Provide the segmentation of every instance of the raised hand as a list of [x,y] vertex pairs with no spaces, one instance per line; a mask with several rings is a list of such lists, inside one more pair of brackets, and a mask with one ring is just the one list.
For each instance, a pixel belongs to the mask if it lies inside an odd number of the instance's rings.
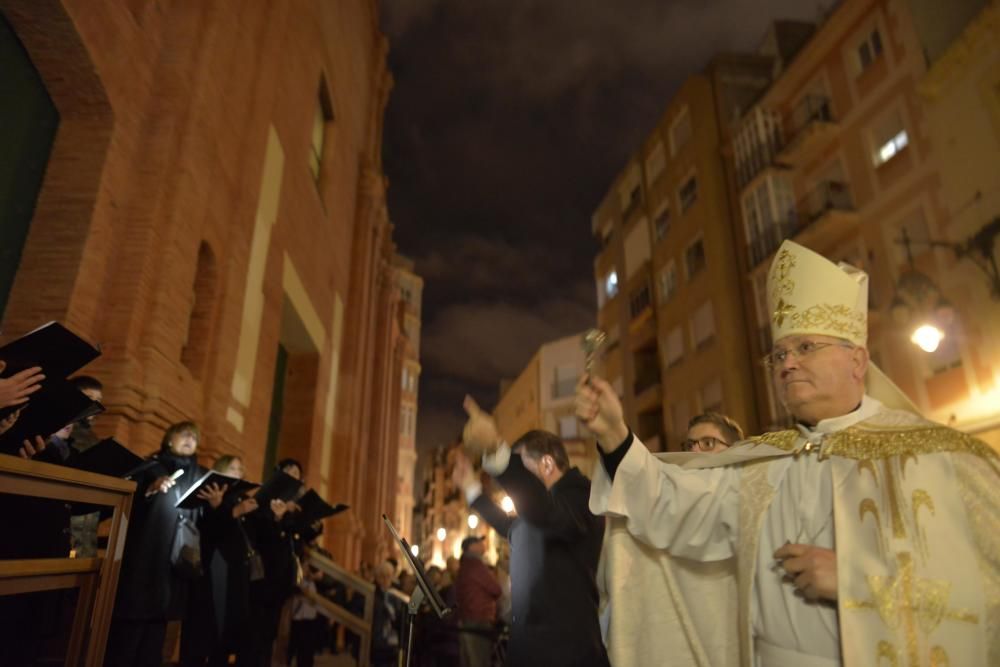
[[222,503],[228,486],[212,483],[204,486],[197,494],[198,499],[206,500],[213,509],[217,509]]
[[[40,367],[33,367],[19,372],[8,378],[0,378],[0,408],[27,403],[29,396],[41,388],[41,381],[45,379]],[[6,368],[6,363],[0,360],[0,373]]]
[[603,451],[610,452],[618,448],[628,436],[629,430],[624,420],[622,406],[617,394],[611,385],[602,379],[592,376],[583,375],[576,386],[575,408],[577,416],[597,438],[599,445]]
[[481,409],[472,397],[466,396],[463,403],[463,407],[468,415],[468,419],[463,430],[463,445],[468,456],[475,460],[480,459],[483,454],[495,451],[501,441],[495,421],[492,416]]
[[835,551],[813,545],[788,543],[775,551],[774,558],[780,561],[780,566],[786,571],[785,580],[791,583],[806,599],[813,600],[823,599],[833,601],[837,601],[837,561]]

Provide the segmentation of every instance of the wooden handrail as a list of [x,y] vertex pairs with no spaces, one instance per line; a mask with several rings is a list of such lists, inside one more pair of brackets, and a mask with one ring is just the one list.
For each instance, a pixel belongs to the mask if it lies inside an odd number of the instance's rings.
[[66,665],[74,667],[98,667],[102,665],[115,597],[135,483],[130,481],[82,471],[67,467],[0,454],[0,489],[6,494],[112,508],[106,553],[100,558],[49,558],[0,560],[0,595],[8,595],[65,589],[79,589],[67,649]]
[[305,553],[306,560],[311,566],[345,586],[349,590],[362,595],[364,599],[363,615],[359,618],[356,614],[317,593],[306,593],[307,597],[319,604],[326,613],[346,627],[360,636],[358,667],[369,667],[374,607],[375,585],[344,569],[316,550],[306,548]]

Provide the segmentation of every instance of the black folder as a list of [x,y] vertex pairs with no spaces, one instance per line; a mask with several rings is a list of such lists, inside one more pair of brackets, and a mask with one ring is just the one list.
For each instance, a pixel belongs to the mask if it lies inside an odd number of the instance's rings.
[[42,388],[33,394],[28,402],[22,405],[17,419],[7,432],[0,434],[0,452],[16,455],[24,440],[34,441],[35,436],[40,436],[45,439],[70,424],[102,412],[105,408],[98,402],[92,400],[65,379],[54,377],[47,378]]
[[221,487],[226,487],[225,495],[238,494],[242,495],[260,485],[244,480],[228,476],[216,471],[209,471],[194,483],[175,504],[175,507],[183,509],[193,509],[208,503],[196,495],[208,485],[215,484]]
[[[46,378],[43,385],[51,379],[64,379],[98,357],[100,353],[99,348],[86,341],[58,322],[50,322],[1,347],[0,348],[0,359],[7,364],[0,376],[6,378],[31,367],[41,367]],[[0,420],[15,410],[16,406],[0,409]],[[34,394],[30,400],[35,400]]]
[[67,466],[89,472],[121,478],[127,477],[135,470],[146,463],[145,459],[135,454],[112,438],[108,438],[98,442],[83,452],[74,452],[66,462]]
[[310,524],[316,521],[330,517],[349,509],[349,505],[341,504],[331,505],[324,500],[315,490],[308,490],[296,503],[300,506],[301,511],[294,514],[293,517],[297,523]]
[[261,486],[255,497],[259,506],[263,507],[270,503],[270,501],[275,499],[285,501],[293,500],[296,497],[303,485],[301,481],[294,478],[279,470],[275,472],[269,480]]

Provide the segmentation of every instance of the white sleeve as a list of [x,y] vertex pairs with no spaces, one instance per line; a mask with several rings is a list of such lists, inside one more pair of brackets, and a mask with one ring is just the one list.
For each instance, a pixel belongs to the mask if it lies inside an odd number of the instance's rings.
[[664,549],[675,556],[701,561],[723,560],[735,555],[739,516],[739,467],[725,467],[702,469],[687,469],[659,460],[636,438],[617,468],[612,482],[600,461],[596,466],[591,491],[590,508],[593,513],[625,518],[628,532],[638,539],[655,548]]

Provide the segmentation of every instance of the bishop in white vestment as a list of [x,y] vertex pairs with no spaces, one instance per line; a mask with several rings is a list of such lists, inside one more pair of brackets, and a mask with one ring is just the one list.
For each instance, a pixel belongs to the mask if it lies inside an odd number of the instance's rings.
[[[1000,462],[994,449],[965,434],[927,421],[905,408],[907,401],[867,359],[867,276],[853,267],[839,266],[790,241],[780,247],[768,276],[774,350],[770,356],[777,391],[798,421],[797,428],[756,437],[721,454],[652,454],[625,428],[616,396],[607,384],[597,379],[579,389],[576,410],[598,437],[603,456],[592,486],[591,510],[609,517],[603,577],[610,602],[609,653],[615,667],[634,665],[882,666],[1000,666]],[[867,370],[870,392],[884,398],[885,404],[863,390]]]

